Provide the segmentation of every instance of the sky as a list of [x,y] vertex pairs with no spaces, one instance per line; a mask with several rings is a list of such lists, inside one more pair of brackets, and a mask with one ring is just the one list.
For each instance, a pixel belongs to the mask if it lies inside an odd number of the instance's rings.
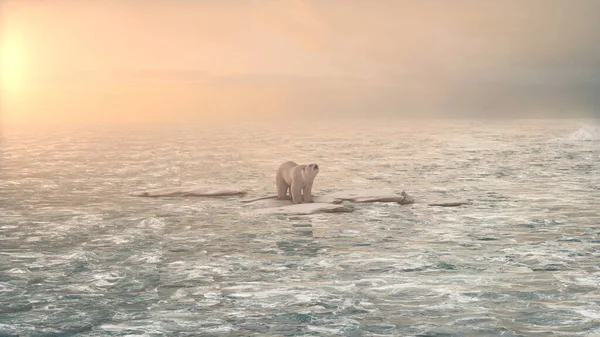
[[326,0],[0,0],[0,102],[3,123],[74,123],[233,120],[297,116],[401,116],[485,117],[600,116],[600,19],[600,0],[412,0]]

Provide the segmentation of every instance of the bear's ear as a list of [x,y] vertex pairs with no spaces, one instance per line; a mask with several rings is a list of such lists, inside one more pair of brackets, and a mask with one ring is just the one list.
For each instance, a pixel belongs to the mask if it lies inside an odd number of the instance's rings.
[[319,170],[319,168],[317,164],[313,164],[314,167],[312,168],[315,170]]

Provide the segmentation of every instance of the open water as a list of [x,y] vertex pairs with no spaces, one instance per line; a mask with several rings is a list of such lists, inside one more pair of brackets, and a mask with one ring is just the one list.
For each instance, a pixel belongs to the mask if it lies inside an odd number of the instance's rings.
[[[275,127],[268,123],[175,127],[171,126],[95,127],[59,130],[4,129],[0,157],[0,336],[515,336],[600,336],[600,144],[597,122],[581,120],[524,120],[502,121],[452,120],[405,121],[401,120],[334,120],[317,122],[295,122]],[[313,188],[314,195],[335,190],[389,187],[402,188],[418,201],[414,205],[352,204],[355,212],[301,216],[250,216],[238,197],[204,198],[144,198],[128,196],[131,192],[148,189],[194,185],[231,185],[248,189],[250,197],[275,193],[274,179],[276,167],[287,159],[321,166]],[[470,200],[472,205],[449,208],[427,206],[427,201]]]

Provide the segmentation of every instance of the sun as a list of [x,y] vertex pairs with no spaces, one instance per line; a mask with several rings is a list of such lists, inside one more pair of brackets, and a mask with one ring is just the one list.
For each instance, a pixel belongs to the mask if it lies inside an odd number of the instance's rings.
[[20,42],[17,38],[8,34],[0,34],[0,89],[6,93],[18,93],[22,88],[24,83],[25,59],[24,61],[25,55],[22,44]]

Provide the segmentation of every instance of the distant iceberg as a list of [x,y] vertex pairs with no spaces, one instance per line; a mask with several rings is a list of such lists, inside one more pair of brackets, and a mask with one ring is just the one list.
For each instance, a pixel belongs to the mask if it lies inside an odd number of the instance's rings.
[[567,138],[568,140],[583,141],[600,141],[600,126],[584,126],[572,134],[568,137]]

